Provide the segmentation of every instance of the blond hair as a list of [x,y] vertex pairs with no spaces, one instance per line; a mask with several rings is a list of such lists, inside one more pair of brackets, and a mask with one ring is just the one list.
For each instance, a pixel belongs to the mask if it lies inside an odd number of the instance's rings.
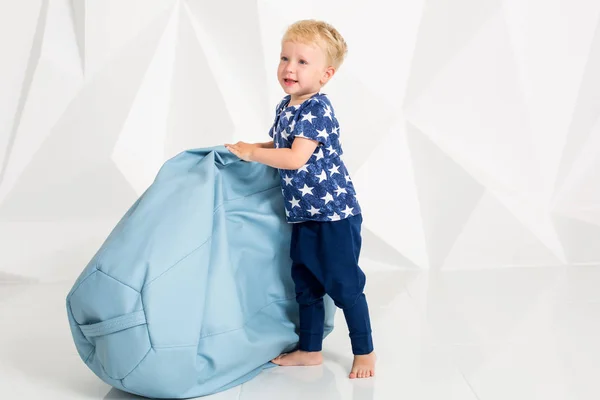
[[283,36],[282,43],[288,41],[319,45],[325,52],[329,64],[337,70],[342,64],[347,53],[347,45],[344,39],[338,31],[331,25],[323,21],[310,19],[298,21],[289,26]]

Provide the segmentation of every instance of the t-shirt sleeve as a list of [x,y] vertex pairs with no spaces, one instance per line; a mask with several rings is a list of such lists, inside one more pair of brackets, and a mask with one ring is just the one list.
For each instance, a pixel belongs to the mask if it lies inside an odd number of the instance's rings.
[[292,136],[310,139],[318,141],[320,145],[326,145],[328,141],[328,137],[332,132],[333,126],[332,119],[326,115],[331,114],[328,111],[328,106],[322,101],[315,99],[310,99],[308,105],[303,108],[292,132]]

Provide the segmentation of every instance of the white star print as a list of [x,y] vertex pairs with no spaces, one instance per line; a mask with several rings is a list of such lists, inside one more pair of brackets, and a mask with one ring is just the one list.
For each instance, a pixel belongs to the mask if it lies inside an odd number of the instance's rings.
[[308,112],[310,113],[303,115],[303,116],[302,122],[303,121],[307,120],[308,121],[312,124],[312,119],[316,118],[316,116],[313,116],[311,111]]
[[340,220],[340,216],[336,213],[334,212],[332,216],[329,216],[330,220],[332,221],[336,221]]
[[290,135],[290,134],[285,131],[287,130],[283,130],[281,132],[281,136],[286,140],[290,140],[288,139]]
[[317,161],[324,158],[324,155],[322,149],[320,148],[318,152],[315,154],[316,158]]
[[339,170],[338,172],[339,166],[340,165],[337,165],[333,164],[333,167],[330,169],[328,170],[330,171],[332,176],[337,173],[340,174]]
[[319,209],[317,209],[312,206],[311,207],[309,210],[307,210],[311,215],[312,216],[316,215],[317,214],[321,214]]
[[291,111],[287,111],[284,116],[284,118],[287,118],[288,119],[293,116],[293,113]]
[[330,105],[327,105],[325,111],[323,118],[324,117],[329,117],[331,121],[332,120],[331,115],[331,111],[332,111],[330,107],[328,106]]
[[285,210],[286,217],[289,217],[290,215],[289,211],[286,209]]
[[295,197],[293,197],[291,198],[293,199],[288,201],[291,203],[292,210],[294,207],[298,207],[300,208],[299,204],[300,200],[301,199],[295,199]]
[[327,192],[325,196],[320,199],[326,200],[325,201],[325,206],[329,201],[333,201],[334,200],[332,195],[328,192]]
[[309,172],[308,169],[308,164],[306,164],[304,165],[296,171],[299,171],[297,172],[303,171],[307,173]]
[[292,132],[293,131],[295,126],[296,121],[295,119],[289,124],[290,132]]
[[351,181],[351,179],[349,175],[346,175],[345,178],[347,183]]
[[347,204],[346,207],[342,212],[346,214],[346,217],[350,216],[351,214],[352,216],[352,212],[353,208],[350,208]]
[[346,194],[347,194],[347,192],[345,188],[338,187],[335,191],[336,192],[336,196],[338,196],[343,193]]
[[330,151],[329,152],[329,155],[333,154],[337,154],[336,150],[334,149],[332,145],[330,145],[326,150]]
[[305,184],[304,183],[304,187],[300,189],[298,189],[302,192],[302,196],[306,195],[307,194],[311,194],[312,196],[312,189],[315,187],[309,187]]
[[276,143],[276,148],[279,148],[279,143]]
[[332,130],[332,134],[334,134],[339,135],[339,127],[336,127]]
[[319,179],[319,183],[320,183],[325,180],[327,180],[327,175],[324,169],[322,170],[320,175],[316,175]]
[[301,133],[300,133],[295,136],[301,138],[310,139],[304,135],[302,131]]
[[292,185],[292,183],[291,183],[293,178],[288,176],[286,176],[285,175],[284,180],[287,186],[288,185]]
[[327,140],[329,135],[326,130],[327,129],[322,129],[324,130],[317,130],[317,132],[319,132],[318,136],[316,137],[324,137],[325,140]]

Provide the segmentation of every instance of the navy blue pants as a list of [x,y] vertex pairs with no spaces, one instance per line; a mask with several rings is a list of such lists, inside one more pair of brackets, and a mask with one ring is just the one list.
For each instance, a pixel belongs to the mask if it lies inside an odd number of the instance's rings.
[[292,231],[290,255],[292,260],[292,277],[295,284],[296,297],[300,312],[300,334],[299,349],[305,351],[321,351],[324,331],[324,314],[323,297],[326,293],[333,299],[336,306],[342,309],[348,326],[353,355],[370,354],[373,350],[370,321],[367,303],[363,290],[367,279],[358,264],[362,239],[361,234],[362,215],[358,214],[338,221],[325,222],[309,221],[293,224]]

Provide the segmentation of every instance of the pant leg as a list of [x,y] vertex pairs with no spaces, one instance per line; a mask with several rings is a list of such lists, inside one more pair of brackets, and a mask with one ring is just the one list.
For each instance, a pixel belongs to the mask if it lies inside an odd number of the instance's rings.
[[307,225],[295,224],[292,230],[292,238],[290,251],[290,255],[292,259],[292,278],[295,285],[296,299],[299,305],[299,349],[305,351],[321,351],[324,332],[324,320],[325,316],[323,298],[325,294],[325,290],[315,273],[304,263],[308,261],[313,265],[311,254],[314,254],[315,244],[313,240],[314,235],[303,233]]
[[360,234],[361,230],[362,218],[360,214],[341,220],[322,224],[320,239],[320,251],[323,267],[323,279],[325,290],[332,298],[337,306],[343,310],[349,331],[353,354],[358,355],[371,353],[374,349],[367,301],[363,292],[366,281],[366,277],[358,264],[362,240]]
[[325,316],[323,298],[325,291],[323,287],[309,270],[306,265],[298,263],[292,263],[292,277],[295,283],[296,299],[299,306],[299,349],[305,351],[321,351],[324,332],[324,320]]

